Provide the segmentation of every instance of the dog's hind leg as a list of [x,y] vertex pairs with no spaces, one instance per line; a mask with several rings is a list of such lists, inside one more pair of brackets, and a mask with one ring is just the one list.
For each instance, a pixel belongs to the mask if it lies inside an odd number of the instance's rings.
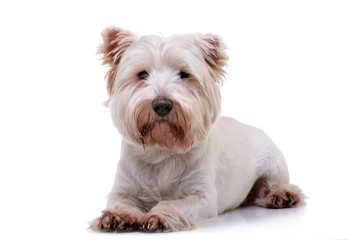
[[255,199],[255,204],[262,207],[271,208],[285,208],[296,207],[300,205],[304,204],[304,195],[299,187],[295,185],[291,184],[280,184],[278,185],[274,185],[269,187],[268,194],[264,196],[259,196],[259,198]]
[[254,184],[246,199],[241,205],[255,205],[267,208],[289,208],[305,204],[305,196],[299,187],[289,183],[289,175],[285,159],[281,152],[272,142],[268,142],[268,147],[264,154],[258,158],[258,176],[260,176]]
[[282,184],[269,185],[268,180],[264,177],[260,177],[255,183],[245,201],[240,205],[244,206],[251,205],[256,205],[261,207],[270,208],[285,208],[296,207],[304,204],[305,196],[299,187],[293,184],[289,184],[281,183]]

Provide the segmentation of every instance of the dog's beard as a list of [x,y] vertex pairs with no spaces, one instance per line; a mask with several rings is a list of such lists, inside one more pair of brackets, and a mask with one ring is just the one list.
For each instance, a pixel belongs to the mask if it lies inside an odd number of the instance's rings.
[[144,123],[141,129],[142,142],[144,146],[148,146],[157,145],[160,147],[164,147],[170,149],[174,148],[176,146],[182,145],[184,138],[184,131],[181,126],[179,126],[174,123],[164,119],[160,119],[150,123]]
[[139,115],[137,123],[138,131],[140,135],[140,142],[144,148],[151,147],[155,147],[166,148],[173,151],[185,151],[189,146],[186,140],[186,133],[188,128],[185,116],[180,107],[175,104],[173,109],[170,114],[164,117],[160,117],[155,114],[151,108],[152,107],[147,106],[141,110]]

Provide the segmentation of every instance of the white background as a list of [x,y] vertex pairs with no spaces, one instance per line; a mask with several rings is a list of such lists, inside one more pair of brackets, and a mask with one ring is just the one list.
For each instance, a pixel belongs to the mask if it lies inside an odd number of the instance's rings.
[[[0,122],[0,239],[124,239],[157,238],[192,239],[204,238],[220,239],[359,239],[359,208],[360,112],[360,7],[357,1],[194,1],[127,1],[4,1],[0,2]],[[94,233],[86,229],[89,221],[100,214],[106,203],[106,197],[111,187],[120,151],[121,138],[112,124],[108,111],[101,103],[106,100],[104,76],[107,70],[101,64],[95,50],[101,41],[100,32],[108,25],[117,25],[140,34],[162,34],[166,36],[177,33],[210,32],[219,34],[227,44],[230,57],[227,80],[223,87],[223,113],[260,128],[267,132],[287,157],[292,182],[298,184],[309,197],[307,207],[279,211],[256,208],[248,208],[233,211],[221,216],[213,226],[187,232],[164,234],[131,233],[119,234]]]

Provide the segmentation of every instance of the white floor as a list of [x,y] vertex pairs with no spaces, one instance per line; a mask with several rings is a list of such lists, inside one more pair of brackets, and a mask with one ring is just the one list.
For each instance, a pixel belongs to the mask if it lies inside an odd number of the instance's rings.
[[119,233],[115,234],[111,233],[95,233],[90,231],[81,233],[82,240],[86,238],[93,239],[128,239],[164,238],[179,239],[197,239],[201,236],[201,239],[266,239],[288,240],[297,239],[359,239],[360,236],[355,219],[350,217],[351,208],[335,209],[327,204],[318,204],[314,201],[308,200],[308,206],[299,208],[275,210],[256,207],[249,207],[233,210],[222,215],[213,223],[206,227],[186,232],[158,234],[136,232],[134,233]]
[[99,233],[87,229],[88,221],[95,215],[95,207],[85,204],[81,206],[69,205],[72,200],[77,201],[73,198],[61,205],[62,200],[53,205],[40,202],[39,206],[43,204],[43,209],[29,204],[24,198],[23,205],[17,209],[7,208],[2,211],[4,217],[1,221],[0,239],[53,239],[177,239],[199,239],[203,240],[214,239],[222,240],[227,239],[271,239],[282,240],[313,239],[317,240],[324,239],[360,239],[357,219],[352,216],[359,213],[358,209],[350,206],[350,201],[348,206],[334,208],[336,202],[324,203],[308,200],[308,206],[299,208],[275,210],[256,207],[249,207],[233,210],[218,217],[217,221],[210,224],[206,227],[184,232],[168,233],[145,233],[141,232],[119,233]]

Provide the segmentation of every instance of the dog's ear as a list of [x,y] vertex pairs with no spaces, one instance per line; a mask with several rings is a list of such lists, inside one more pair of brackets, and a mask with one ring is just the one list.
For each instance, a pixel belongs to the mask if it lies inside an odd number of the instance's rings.
[[103,42],[98,48],[98,53],[103,55],[103,65],[106,65],[110,67],[110,69],[107,73],[105,77],[107,81],[107,90],[109,95],[112,95],[113,86],[116,75],[116,71],[119,64],[123,55],[132,43],[136,41],[136,36],[130,32],[117,27],[112,26],[107,28],[102,32]]
[[227,47],[226,46],[222,39],[218,36],[213,34],[207,33],[209,34],[201,34],[197,36],[197,43],[203,53],[204,58],[208,65],[215,70],[215,71],[218,83],[222,84],[222,79],[223,79],[226,72],[225,73],[224,67],[227,66],[228,56],[225,51]]

